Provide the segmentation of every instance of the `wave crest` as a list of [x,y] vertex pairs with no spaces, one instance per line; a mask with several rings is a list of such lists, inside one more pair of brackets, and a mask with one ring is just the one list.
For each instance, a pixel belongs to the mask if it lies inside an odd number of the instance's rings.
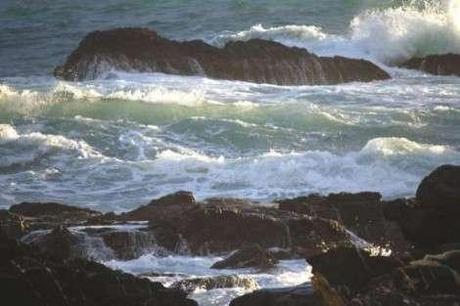
[[423,56],[431,54],[460,53],[460,0],[451,0],[449,1],[412,1],[398,7],[379,9],[367,10],[356,16],[350,23],[348,31],[343,35],[330,34],[323,31],[321,27],[310,25],[290,25],[266,28],[259,24],[252,27],[248,30],[235,33],[225,32],[214,37],[210,42],[220,46],[229,41],[236,40],[247,40],[257,38],[277,41],[287,45],[303,47],[317,54],[328,56],[339,55],[358,58],[364,58],[386,64],[394,64],[416,56]]

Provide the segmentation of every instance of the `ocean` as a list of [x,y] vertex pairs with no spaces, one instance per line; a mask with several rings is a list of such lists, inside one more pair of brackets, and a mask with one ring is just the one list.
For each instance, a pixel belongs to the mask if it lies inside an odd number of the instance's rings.
[[[460,52],[460,1],[285,0],[206,0],[134,1],[1,0],[0,9],[0,209],[24,201],[55,201],[107,211],[127,211],[158,197],[179,190],[192,191],[198,199],[219,196],[248,198],[264,202],[314,193],[378,191],[387,199],[413,196],[421,179],[440,164],[460,163],[460,78],[452,76],[432,76],[421,72],[395,68],[396,64],[415,56]],[[92,81],[68,82],[55,79],[51,74],[55,66],[60,65],[88,32],[123,26],[140,26],[155,29],[163,36],[178,40],[202,39],[215,46],[222,46],[228,41],[262,38],[304,48],[320,55],[339,55],[370,60],[391,74],[392,80],[365,83],[353,83],[331,86],[279,86],[196,77],[114,71],[105,77]],[[163,264],[175,271],[195,275],[210,273],[204,266],[216,258],[176,257]],[[285,285],[308,280],[308,273],[287,277],[300,263],[294,260],[262,284]],[[131,263],[113,262],[107,264],[137,273],[161,263],[164,258],[149,255]],[[206,305],[228,303],[229,291],[202,298]]]

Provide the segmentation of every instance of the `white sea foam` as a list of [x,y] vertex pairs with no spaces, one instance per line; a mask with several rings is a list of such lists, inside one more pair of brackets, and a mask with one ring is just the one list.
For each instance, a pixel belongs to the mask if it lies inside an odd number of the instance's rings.
[[368,10],[356,16],[350,23],[349,31],[344,35],[329,34],[317,26],[303,25],[291,25],[272,27],[265,27],[259,24],[252,27],[248,30],[235,33],[226,32],[217,35],[209,42],[220,45],[232,40],[247,40],[255,38],[267,39],[281,42],[287,45],[304,47],[316,53],[323,55],[341,55],[353,57],[362,57],[388,64],[405,60],[412,57],[451,52],[460,53],[460,0],[451,0],[449,1],[434,1],[430,2],[414,1],[408,2],[404,5],[390,8]]
[[[236,274],[252,278],[256,281],[259,286],[263,288],[269,288],[293,286],[309,281],[311,277],[311,267],[307,264],[305,260],[291,260],[281,261],[276,268],[266,273],[258,273],[253,269],[220,270],[210,269],[213,263],[223,258],[217,257],[201,257],[175,256],[159,257],[149,254],[134,260],[124,262],[112,260],[104,263],[110,267],[136,274],[143,274],[151,272],[161,273],[165,273],[169,276],[149,277],[152,281],[159,281],[168,286],[176,281],[188,278],[203,277],[209,277],[221,275],[232,275]],[[190,297],[196,300],[202,305],[227,305],[233,298],[251,291],[251,289],[239,288],[226,288],[207,291],[198,289]]]
[[100,157],[99,153],[82,140],[72,140],[60,135],[55,135],[43,134],[39,132],[25,133],[18,133],[14,127],[8,124],[0,124],[0,144],[5,153],[0,159],[0,167],[7,167],[18,164],[23,164],[31,162],[47,154],[54,152],[58,153],[67,152],[74,154],[75,153],[78,158]]

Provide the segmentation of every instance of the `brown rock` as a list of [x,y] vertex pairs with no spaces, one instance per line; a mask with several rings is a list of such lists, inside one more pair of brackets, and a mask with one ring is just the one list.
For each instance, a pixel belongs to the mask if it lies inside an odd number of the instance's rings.
[[252,293],[244,295],[233,300],[230,304],[230,306],[323,306],[325,305],[317,294],[315,293],[313,288],[308,284],[299,285],[299,286],[275,289],[266,289],[258,290]]
[[213,269],[228,269],[251,268],[265,269],[272,268],[277,262],[277,260],[271,256],[270,252],[269,252],[256,244],[251,246],[245,247],[239,250],[232,254],[228,257],[221,261],[217,262],[210,267]]
[[27,224],[24,219],[20,216],[13,214],[6,210],[0,210],[0,232],[2,232],[8,237],[13,239],[17,239],[26,234],[27,230]]
[[118,70],[146,72],[159,72],[171,74],[190,75],[204,75],[212,78],[287,85],[336,84],[345,82],[383,80],[391,78],[387,73],[375,65],[365,60],[350,59],[342,57],[318,57],[304,49],[285,46],[279,43],[257,39],[246,41],[229,42],[224,48],[216,48],[199,40],[180,42],[165,39],[153,31],[145,28],[121,28],[111,30],[91,32],[81,41],[79,46],[68,58],[64,65],[56,68],[54,75],[69,81],[93,79],[113,68]]
[[[422,180],[417,190],[416,197],[417,201],[422,208],[434,208],[440,210],[460,213],[460,166],[450,165],[444,165],[437,168]],[[460,68],[460,61],[459,63],[459,70]]]
[[240,276],[236,275],[221,275],[221,276],[202,278],[185,279],[185,280],[178,281],[172,284],[171,287],[181,290],[189,294],[194,292],[197,289],[203,289],[208,290],[220,288],[233,288],[238,287],[243,288],[249,290],[254,290],[258,288],[257,282],[253,279],[249,277]]
[[413,58],[401,64],[400,67],[410,69],[420,70],[431,74],[438,75],[455,75],[460,76],[460,54],[444,54],[442,55],[432,55],[421,58]]
[[171,206],[152,205],[151,209],[156,212],[150,215],[151,219],[149,225],[155,236],[158,244],[172,251],[185,250],[193,254],[205,255],[211,253],[221,254],[255,244],[259,244],[263,248],[277,247],[290,249],[297,253],[304,254],[314,254],[343,243],[350,243],[350,238],[345,229],[336,222],[319,218],[300,215],[281,211],[275,208],[254,205],[241,201],[233,202],[228,199],[219,201],[215,200],[207,204],[203,203],[194,205],[176,207],[171,214]]
[[372,279],[376,277],[394,272],[398,267],[402,266],[402,262],[395,258],[382,256],[372,256],[368,251],[352,247],[339,247],[317,256],[307,258],[308,263],[312,265],[314,275],[320,275],[326,279],[331,286],[336,287],[344,287],[355,291],[361,289]]
[[192,306],[198,304],[194,301],[187,299],[185,293],[178,290],[165,288],[160,283],[156,283],[124,273],[112,270],[100,264],[84,260],[70,260],[39,254],[36,249],[22,245],[15,241],[7,239],[0,231],[0,294],[2,302],[10,305],[33,306],[41,305],[56,306],[79,306],[83,305],[94,306]]
[[338,222],[361,238],[371,243],[384,247],[390,247],[396,253],[405,253],[410,247],[399,227],[396,223],[389,220],[385,217],[385,209],[386,203],[381,203],[381,196],[379,193],[365,192],[360,193],[347,193],[331,194],[327,196],[323,196],[315,194],[303,197],[278,201],[280,210],[288,211],[334,220]]

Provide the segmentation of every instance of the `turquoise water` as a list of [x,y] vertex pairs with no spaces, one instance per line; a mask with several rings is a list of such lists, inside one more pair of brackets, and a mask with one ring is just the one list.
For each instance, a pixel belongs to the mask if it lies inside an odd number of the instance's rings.
[[[199,199],[211,196],[232,196],[268,200],[317,192],[324,193],[344,191],[379,191],[387,198],[413,195],[420,179],[441,163],[460,163],[460,78],[431,76],[418,72],[394,68],[394,63],[418,55],[460,51],[460,12],[458,0],[440,2],[346,1],[13,1],[0,3],[0,185],[0,207],[27,200],[54,200],[106,210],[126,210],[144,203],[155,197],[182,189],[193,191]],[[363,84],[356,83],[334,86],[288,87],[166,75],[113,72],[108,79],[74,83],[58,81],[50,74],[90,31],[119,26],[143,26],[153,28],[165,36],[180,40],[201,38],[218,47],[231,40],[263,38],[306,48],[321,55],[339,55],[369,59],[391,73],[393,80]]]

